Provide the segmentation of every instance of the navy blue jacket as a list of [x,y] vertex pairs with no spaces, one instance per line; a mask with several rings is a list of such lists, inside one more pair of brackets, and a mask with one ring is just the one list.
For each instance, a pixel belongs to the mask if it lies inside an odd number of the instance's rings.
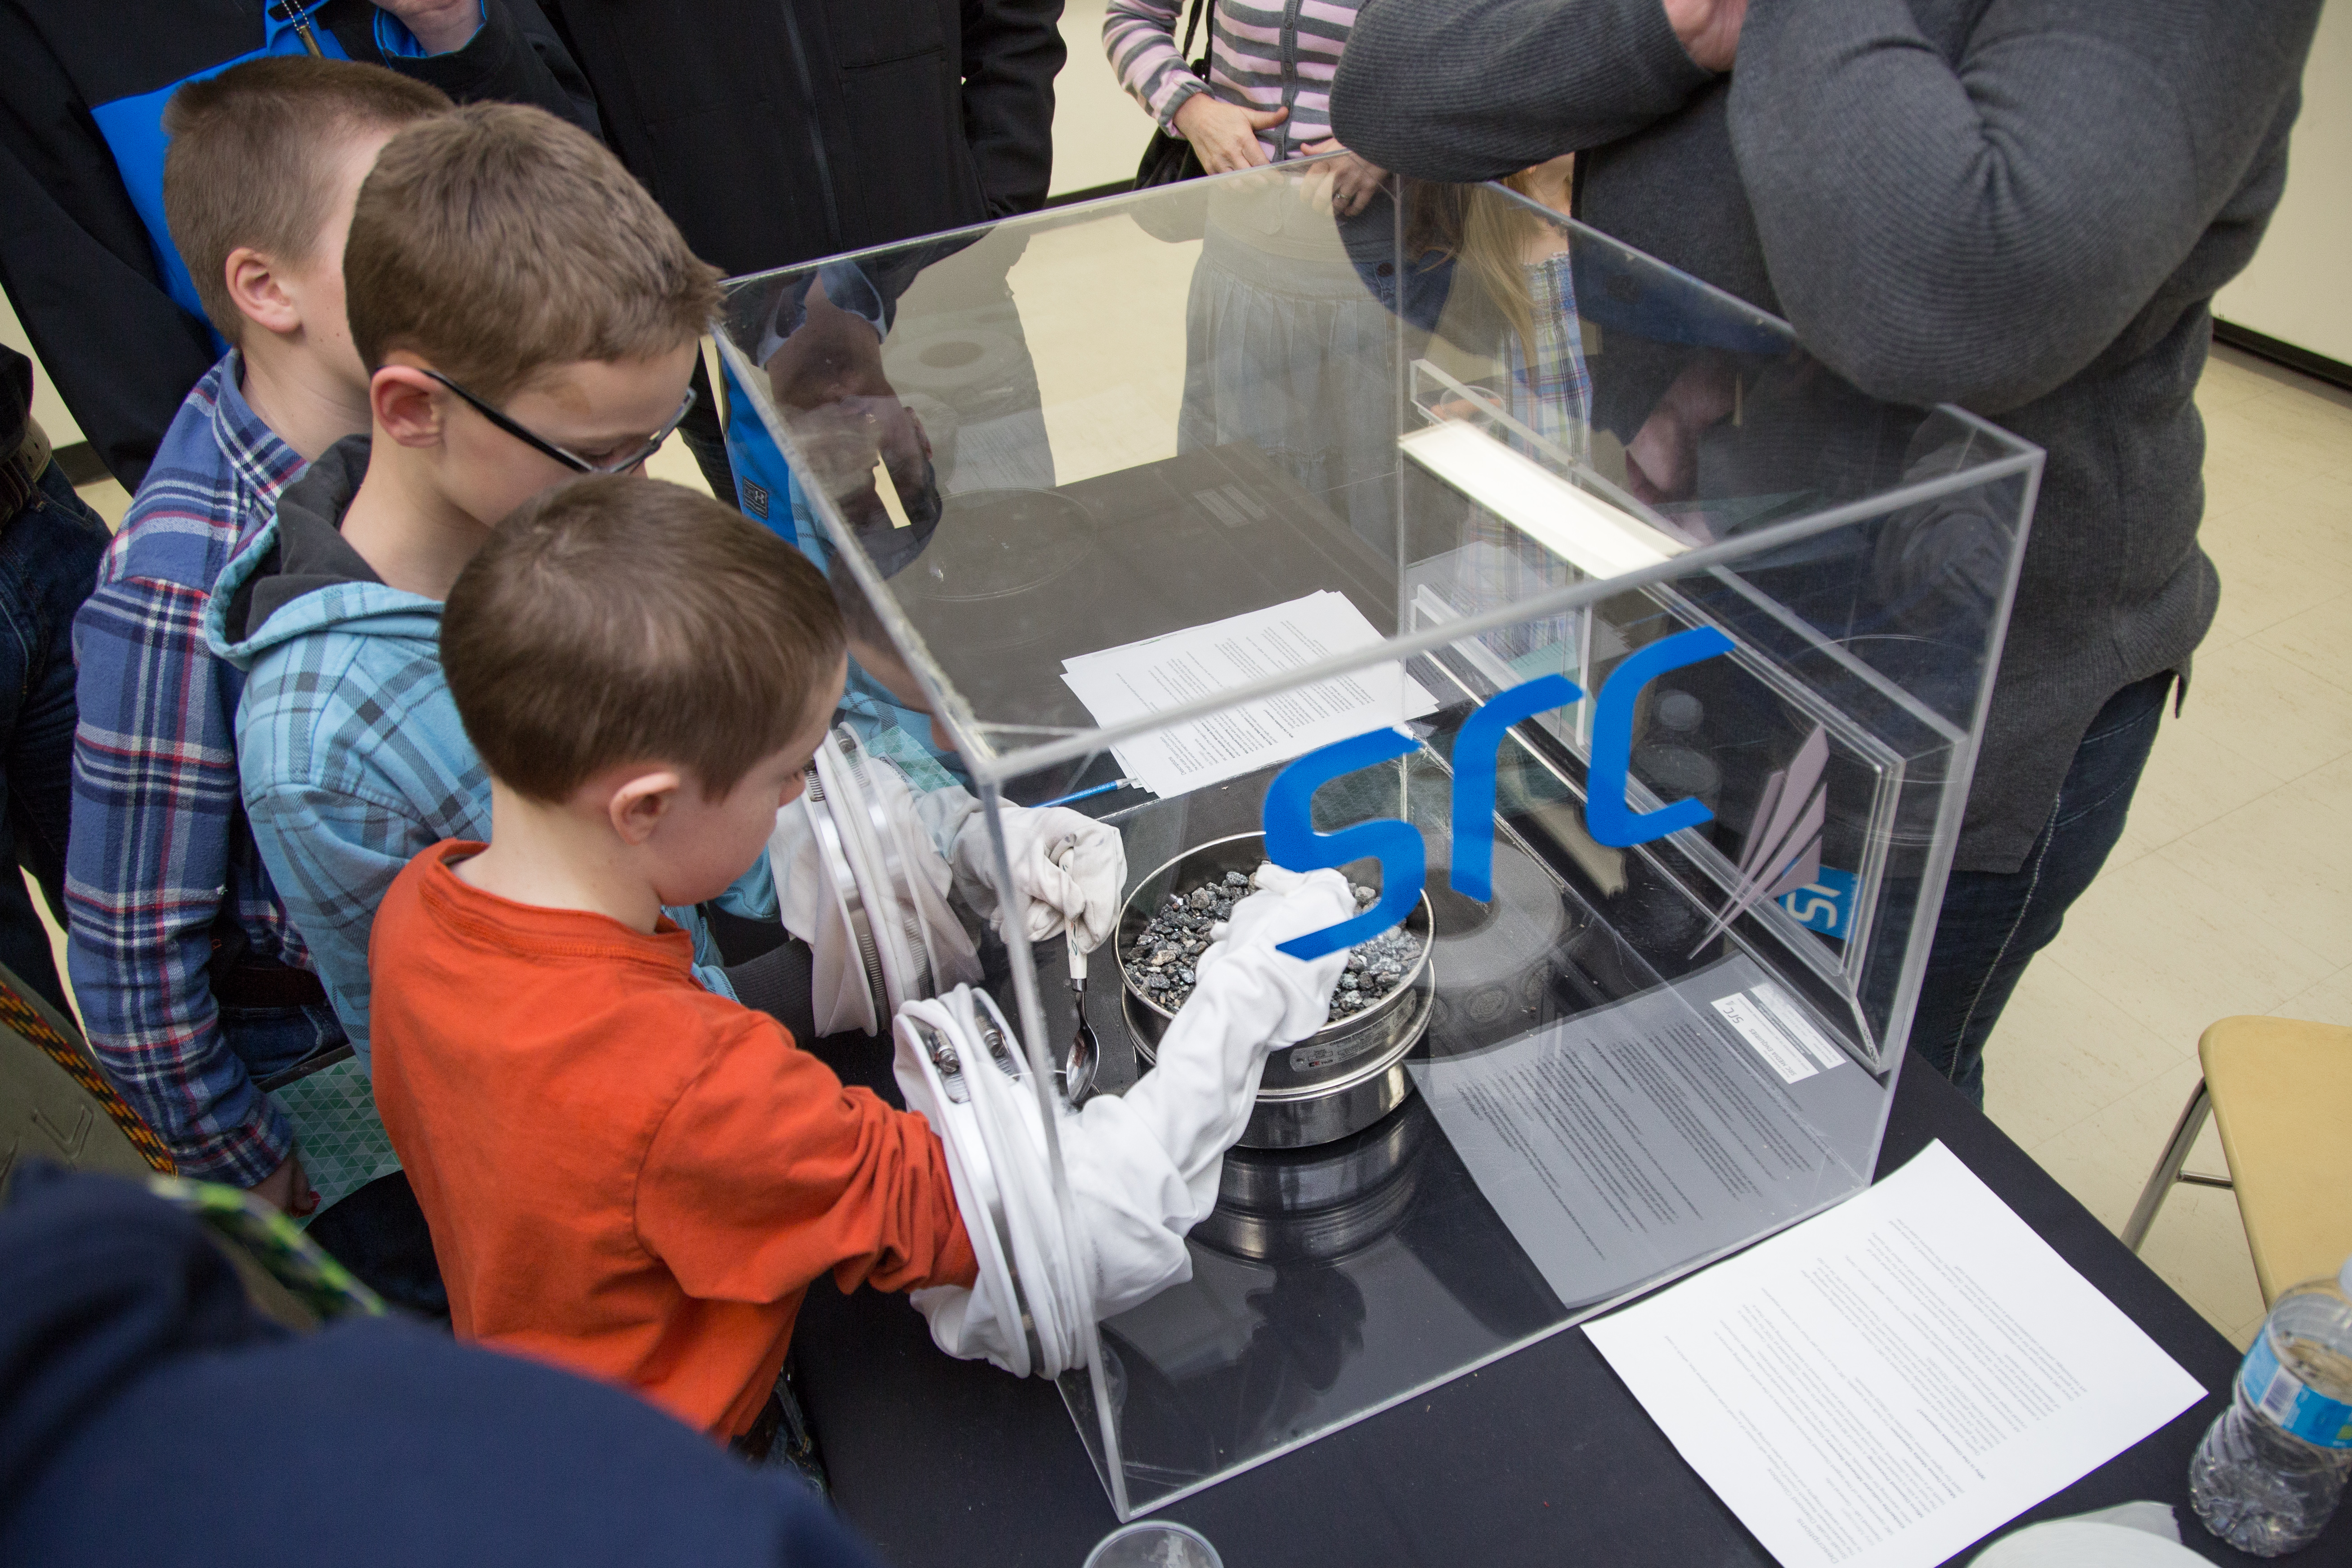
[[697,254],[731,274],[751,272],[949,230],[1039,208],[1049,192],[1055,77],[1065,60],[1060,0],[541,0],[597,92],[612,147],[669,214]]
[[20,1170],[0,1221],[0,1562],[58,1568],[252,1568],[324,1562],[343,1568],[532,1568],[789,1565],[798,1568],[871,1568],[874,1561],[807,1488],[781,1471],[757,1471],[629,1394],[390,1319],[349,1319],[299,1336],[261,1318],[248,1304],[234,1270],[193,1219],[126,1181],[37,1166]]

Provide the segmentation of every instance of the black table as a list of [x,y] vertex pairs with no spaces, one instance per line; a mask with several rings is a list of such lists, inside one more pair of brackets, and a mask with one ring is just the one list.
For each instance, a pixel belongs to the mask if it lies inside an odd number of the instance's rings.
[[[1538,1565],[1770,1565],[1773,1560],[1680,1458],[1579,1330],[1570,1329],[1424,1395],[1219,1484],[1161,1511],[1206,1533],[1232,1568],[1320,1564]],[[901,1568],[1077,1567],[1093,1542],[1118,1523],[1059,1395],[1050,1384],[945,1358],[931,1346],[922,1319],[902,1300],[865,1290],[845,1299],[823,1282],[811,1293],[794,1337],[804,1399],[825,1454],[841,1511]],[[2188,1545],[2220,1563],[2256,1563],[2206,1535],[2186,1505],[2187,1460],[2226,1392],[2239,1358],[2232,1347],[2009,1139],[1916,1059],[1901,1077],[1879,1164],[1883,1174],[1937,1138],[2210,1392],[2206,1399],[2139,1444],[2028,1512],[2024,1520],[2062,1517],[2141,1498],[2176,1504]],[[2346,1510],[2294,1564],[2352,1563],[2352,1509]]]

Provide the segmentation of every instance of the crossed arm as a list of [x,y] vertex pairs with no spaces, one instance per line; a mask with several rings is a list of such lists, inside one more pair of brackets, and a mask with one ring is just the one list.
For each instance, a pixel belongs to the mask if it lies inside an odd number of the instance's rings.
[[1373,160],[1429,179],[1475,180],[1629,137],[1693,105],[1731,64],[1725,110],[1734,154],[1778,303],[1813,353],[1873,395],[1911,404],[1950,400],[1995,413],[2042,396],[2080,372],[2126,329],[2253,174],[2284,157],[2284,130],[2318,5],[2294,0],[2259,11],[2183,0],[2159,8],[1995,0],[1956,48],[1925,35],[1906,0],[1375,0],[1360,16],[1334,89],[1339,137]]

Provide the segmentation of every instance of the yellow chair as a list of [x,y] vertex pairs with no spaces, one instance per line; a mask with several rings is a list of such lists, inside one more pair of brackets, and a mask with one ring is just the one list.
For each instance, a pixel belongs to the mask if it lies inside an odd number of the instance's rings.
[[[2176,1182],[2234,1189],[2265,1303],[2284,1289],[2311,1278],[2334,1275],[2352,1252],[2352,1028],[2266,1016],[2233,1016],[2210,1025],[2199,1042],[2203,1075],[2121,1236],[2136,1252]],[[2182,1166],[2210,1112],[2216,1121],[2231,1175],[2226,1178],[2184,1172]]]

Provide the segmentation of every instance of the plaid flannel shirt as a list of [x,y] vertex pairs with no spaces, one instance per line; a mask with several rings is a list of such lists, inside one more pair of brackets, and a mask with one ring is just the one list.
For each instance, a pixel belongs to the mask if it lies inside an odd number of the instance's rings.
[[1538,435],[1553,442],[1571,458],[1583,458],[1589,449],[1592,384],[1583,353],[1570,254],[1564,251],[1524,267],[1535,330],[1529,342],[1508,333],[1505,348],[1512,384],[1511,412]]
[[238,546],[270,519],[279,490],[304,468],[303,459],[255,414],[238,390],[240,364],[234,352],[214,366],[184,400],[100,568],[96,589],[75,619],[79,710],[68,862],[68,968],[92,1047],[126,1098],[163,1139],[184,1174],[247,1187],[274,1172],[291,1147],[292,1132],[282,1112],[257,1089],[221,1017],[208,977],[216,926],[233,921],[252,955],[311,966],[262,865],[240,804],[233,729],[244,677],[208,648],[200,622],[212,585]]

